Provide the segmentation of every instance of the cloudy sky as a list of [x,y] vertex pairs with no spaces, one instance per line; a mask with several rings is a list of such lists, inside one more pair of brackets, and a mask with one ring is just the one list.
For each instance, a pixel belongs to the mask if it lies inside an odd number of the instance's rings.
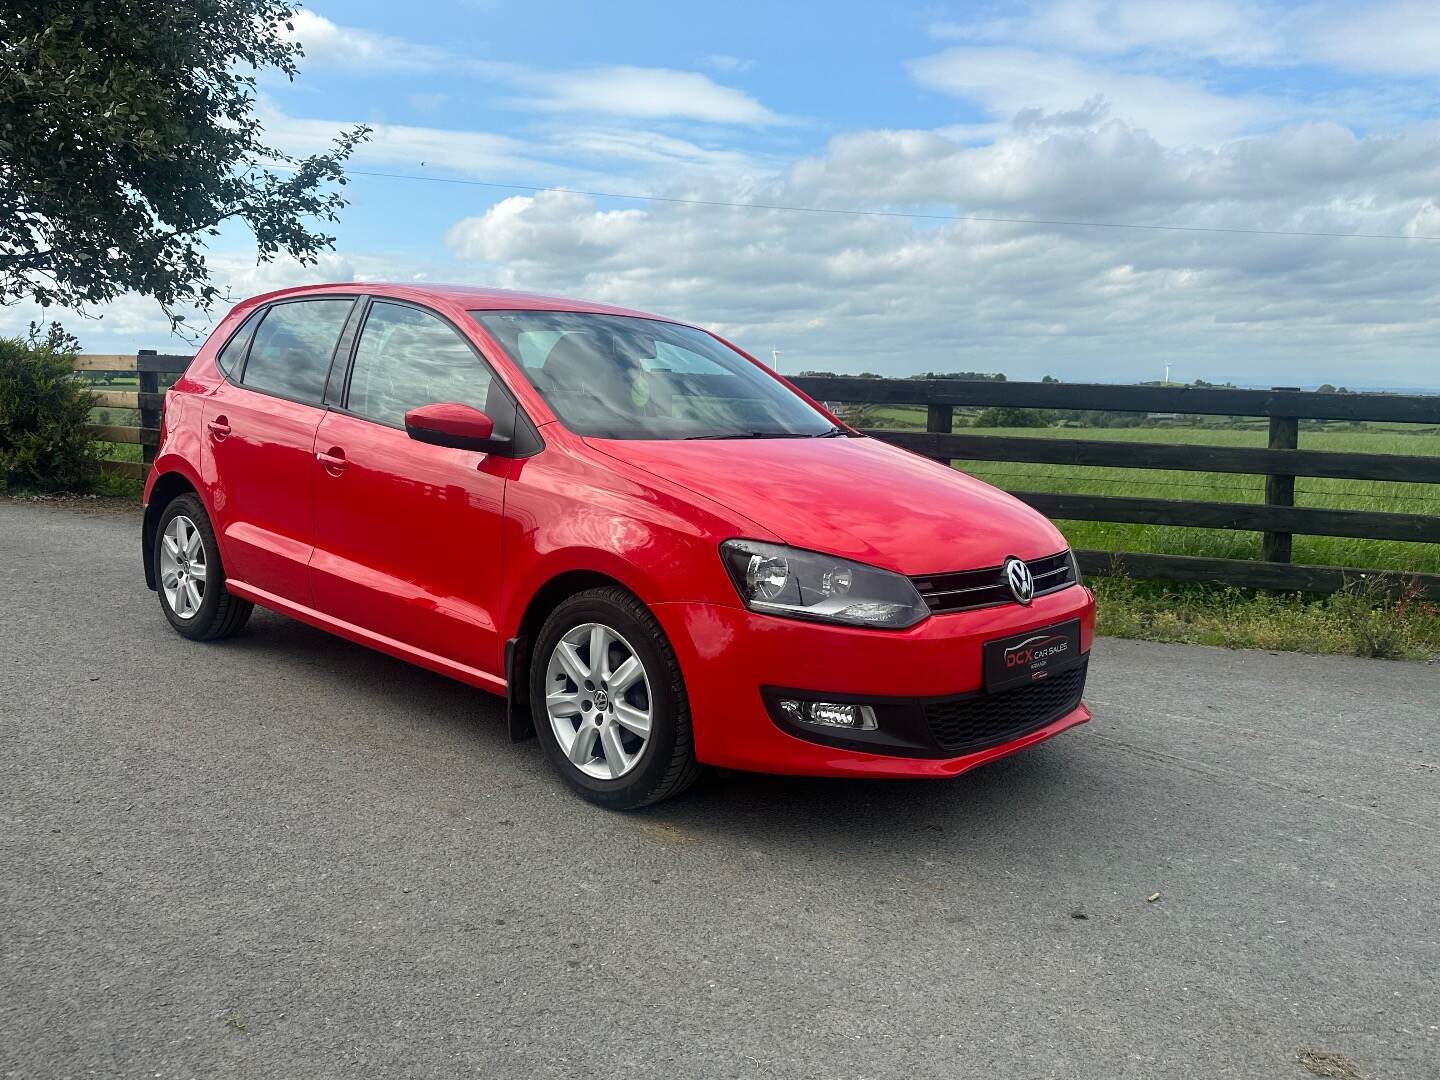
[[[1430,0],[1299,3],[1103,0],[984,4],[571,2],[318,0],[295,24],[307,55],[297,82],[263,81],[259,112],[273,142],[297,153],[321,148],[341,126],[366,121],[377,130],[353,161],[352,197],[335,252],[317,268],[255,266],[243,234],[225,235],[214,259],[237,296],[312,279],[456,280],[576,295],[662,312],[717,329],[759,354],[779,349],[781,367],[893,373],[964,369],[1111,381],[1159,377],[1168,359],[1178,380],[1440,387],[1440,238],[1440,205],[1440,5]],[[92,351],[175,346],[151,304],[133,299],[76,328]],[[714,205],[721,202],[885,214],[822,213]],[[13,326],[29,313],[12,308],[0,321]]]

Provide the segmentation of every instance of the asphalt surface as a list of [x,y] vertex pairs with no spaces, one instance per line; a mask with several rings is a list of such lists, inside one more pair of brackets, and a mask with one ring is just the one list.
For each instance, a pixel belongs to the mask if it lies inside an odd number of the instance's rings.
[[1410,1080],[1440,1076],[1440,666],[1101,641],[1091,668],[1094,723],[954,782],[905,784],[720,776],[671,805],[628,817],[591,808],[561,788],[533,743],[508,743],[495,698],[259,611],[242,638],[198,646],[171,632],[140,576],[136,515],[0,501],[0,1077],[893,1077],[1296,1078],[1323,1075]]

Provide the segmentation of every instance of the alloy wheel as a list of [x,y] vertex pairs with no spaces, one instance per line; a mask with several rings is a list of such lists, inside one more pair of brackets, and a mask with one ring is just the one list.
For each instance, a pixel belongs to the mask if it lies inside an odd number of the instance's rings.
[[166,526],[161,538],[160,561],[160,582],[167,605],[178,619],[187,620],[194,618],[204,599],[207,577],[206,553],[200,533],[193,520],[182,514],[177,514]]
[[578,770],[595,779],[612,780],[623,776],[637,766],[650,739],[653,700],[649,680],[641,659],[627,640],[612,628],[599,623],[583,623],[566,632],[557,643],[547,665],[545,703],[549,721],[563,753]]

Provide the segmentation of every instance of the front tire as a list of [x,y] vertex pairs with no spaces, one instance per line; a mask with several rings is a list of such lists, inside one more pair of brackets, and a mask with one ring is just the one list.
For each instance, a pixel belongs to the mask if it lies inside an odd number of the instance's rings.
[[583,591],[562,602],[547,618],[537,638],[531,661],[530,694],[537,732],[545,754],[572,789],[590,801],[610,809],[633,810],[676,796],[696,781],[700,768],[695,759],[688,701],[677,658],[657,620],[641,602],[620,587],[606,587]]
[[160,604],[167,620],[178,633],[192,640],[213,640],[231,636],[244,626],[253,611],[253,604],[230,594],[225,585],[225,574],[214,532],[204,506],[194,494],[182,494],[171,501],[162,513],[156,530],[154,556]]

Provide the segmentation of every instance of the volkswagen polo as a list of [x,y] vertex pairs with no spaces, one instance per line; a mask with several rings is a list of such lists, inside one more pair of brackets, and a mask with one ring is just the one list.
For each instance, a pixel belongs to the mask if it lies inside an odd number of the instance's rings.
[[159,447],[146,483],[143,544],[145,578],[173,629],[198,642],[236,634],[257,604],[503,697],[511,737],[537,736],[554,768],[580,795],[611,808],[637,808],[682,792],[705,765],[782,773],[858,777],[952,777],[1090,719],[1082,700],[1095,606],[1062,535],[1044,518],[1010,496],[944,465],[863,435],[719,335],[665,318],[591,303],[470,287],[349,284],[290,289],[244,301],[225,318],[166,397]]

